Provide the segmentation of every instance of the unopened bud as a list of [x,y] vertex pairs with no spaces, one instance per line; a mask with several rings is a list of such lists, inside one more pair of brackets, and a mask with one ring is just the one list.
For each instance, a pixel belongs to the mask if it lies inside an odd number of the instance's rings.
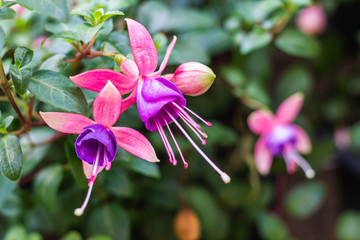
[[296,21],[297,26],[299,30],[306,34],[311,35],[315,35],[320,33],[324,31],[326,27],[327,23],[327,18],[323,8],[319,5],[313,5],[315,6],[310,6],[303,9],[301,11],[298,15]]
[[114,60],[117,65],[121,65],[121,64],[126,58],[124,55],[120,54],[116,54],[114,58]]
[[174,223],[174,227],[175,233],[178,239],[181,240],[196,240],[200,239],[201,235],[201,231],[200,222],[196,214],[193,210],[189,209],[183,209],[178,212],[178,213],[175,218]]
[[216,76],[210,68],[200,63],[196,62],[188,62],[179,66],[176,70],[171,80],[179,89],[182,93],[186,95],[195,96],[200,95],[204,93],[209,89],[213,82]]
[[137,66],[135,62],[131,60],[125,58],[120,65],[120,68],[122,72],[126,75],[130,77],[135,77],[139,76],[139,71]]

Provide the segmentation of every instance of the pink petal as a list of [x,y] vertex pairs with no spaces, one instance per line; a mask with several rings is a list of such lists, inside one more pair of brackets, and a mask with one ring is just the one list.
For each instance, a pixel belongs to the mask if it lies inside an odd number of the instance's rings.
[[254,112],[248,117],[248,125],[251,130],[252,131],[257,134],[260,134],[269,130],[273,127],[274,123],[274,116],[272,112],[265,110],[258,110]]
[[77,75],[69,78],[76,84],[81,87],[92,91],[99,92],[103,89],[109,80],[113,83],[115,87],[119,90],[121,94],[125,94],[130,92],[134,87],[136,83],[137,78],[132,78],[113,70],[105,69],[98,69],[94,70],[91,70]]
[[95,123],[94,121],[81,115],[72,113],[52,112],[40,112],[41,116],[48,126],[60,132],[72,134],[79,134],[83,132],[84,130],[83,128],[87,126]]
[[149,141],[142,134],[137,131],[130,128],[122,127],[112,127],[111,130],[114,134],[116,138],[117,142],[120,147],[134,155],[150,162],[159,162],[159,161],[153,148]]
[[123,99],[121,107],[121,113],[122,113],[126,110],[132,105],[136,102],[136,89],[134,89],[129,96],[124,99]]
[[131,60],[127,59],[124,59],[120,65],[120,68],[123,73],[128,76],[136,78],[139,76],[139,71],[137,66],[135,62]]
[[115,124],[118,119],[120,115],[121,106],[121,102],[122,98],[119,92],[112,83],[110,80],[106,85],[101,91],[94,101],[93,108],[93,112],[94,118],[96,122],[105,126],[110,127]]
[[167,64],[172,51],[175,45],[177,38],[178,37],[174,36],[173,39],[168,48],[165,56],[160,66],[159,70],[153,73],[154,74],[149,74],[149,77],[153,77],[155,78],[160,76],[162,72],[165,68]]
[[155,71],[158,63],[158,58],[156,49],[154,43],[150,34],[143,25],[131,19],[127,18],[125,19],[127,23],[130,42],[131,47],[134,59],[138,67],[140,76],[145,75],[151,73]]
[[280,123],[289,123],[293,121],[295,119],[299,112],[302,106],[304,97],[302,93],[296,93],[287,98],[278,108],[276,115],[277,121]]
[[270,170],[273,158],[272,154],[270,152],[266,146],[266,142],[264,137],[260,137],[256,143],[255,147],[254,156],[255,164],[259,172],[264,175],[268,174]]
[[[84,161],[82,161],[83,165],[83,170],[86,177],[88,180],[92,175],[92,171],[93,165],[90,164]],[[98,171],[97,171],[96,175],[101,172],[104,168],[105,167],[99,167]]]
[[307,153],[311,152],[311,150],[312,148],[310,139],[308,135],[301,127],[294,125],[293,125],[295,128],[297,140],[296,144],[296,148],[299,153],[307,154]]

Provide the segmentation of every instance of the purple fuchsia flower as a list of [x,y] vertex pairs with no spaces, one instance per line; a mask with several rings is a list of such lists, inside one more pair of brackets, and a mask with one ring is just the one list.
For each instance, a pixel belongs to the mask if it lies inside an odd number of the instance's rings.
[[93,186],[98,173],[104,169],[109,170],[116,155],[118,146],[131,153],[145,160],[152,162],[157,162],[159,161],[151,144],[142,134],[130,128],[122,127],[113,127],[119,118],[122,101],[121,96],[119,92],[110,81],[104,87],[94,101],[93,106],[93,114],[95,121],[81,115],[72,113],[52,112],[42,112],[40,113],[45,122],[52,128],[60,132],[79,135],[75,143],[75,147],[77,155],[83,162],[83,166],[84,172],[89,182],[89,188],[84,202],[81,208],[76,209],[74,213],[78,216],[82,215],[89,201]]
[[180,118],[197,136],[200,140],[202,144],[206,144],[207,135],[201,131],[201,127],[189,114],[193,115],[208,126],[212,124],[204,120],[192,111],[186,107],[186,100],[176,84],[181,85],[181,88],[186,94],[195,96],[203,93],[209,88],[215,77],[210,69],[201,64],[193,63],[183,66],[171,76],[172,82],[160,76],[166,66],[172,50],[176,41],[175,35],[168,48],[163,61],[157,71],[158,59],[157,52],[151,36],[144,26],[133,20],[129,19],[125,19],[127,23],[131,48],[133,56],[135,61],[123,58],[119,67],[123,73],[107,69],[100,69],[88,71],[70,78],[76,85],[92,91],[100,91],[105,84],[109,79],[122,94],[131,93],[123,102],[121,112],[125,111],[129,107],[136,101],[141,119],[145,124],[146,128],[151,131],[159,131],[161,137],[169,156],[169,161],[176,166],[177,161],[169,141],[163,129],[166,126],[184,164],[185,169],[189,165],[185,160],[170,128],[169,123],[174,122],[184,135],[194,147],[204,158],[220,175],[225,183],[230,182],[230,177],[215,165],[196,144],[176,119]]
[[311,150],[311,142],[306,132],[300,127],[291,123],[296,117],[303,103],[303,95],[300,93],[296,93],[285,100],[279,107],[274,117],[272,112],[264,110],[258,110],[254,112],[249,116],[248,121],[249,128],[255,133],[261,135],[255,146],[254,158],[256,166],[260,173],[266,174],[270,171],[272,160],[274,156],[282,156],[284,159],[287,166],[287,172],[292,173],[295,171],[297,166],[300,166],[304,171],[307,178],[312,178],[315,176],[315,172],[303,157],[298,153],[309,153]]

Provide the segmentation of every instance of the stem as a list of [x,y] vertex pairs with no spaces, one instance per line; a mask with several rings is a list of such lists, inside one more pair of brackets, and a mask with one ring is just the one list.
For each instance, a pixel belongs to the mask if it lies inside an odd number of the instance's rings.
[[30,122],[31,122],[32,115],[34,103],[34,96],[32,96],[30,100],[30,102],[28,106],[28,113],[26,117],[27,121]]
[[116,54],[114,53],[105,52],[101,51],[91,51],[90,50],[89,55],[94,56],[102,56],[115,57]]
[[28,130],[30,127],[28,123],[22,114],[20,110],[15,102],[14,98],[10,89],[8,85],[8,81],[5,74],[1,57],[0,58],[0,83],[1,87],[4,91],[12,107],[16,113],[24,129],[24,130]]

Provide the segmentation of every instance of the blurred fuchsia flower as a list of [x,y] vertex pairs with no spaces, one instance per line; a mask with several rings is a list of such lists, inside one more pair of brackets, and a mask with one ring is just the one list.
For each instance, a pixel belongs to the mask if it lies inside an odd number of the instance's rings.
[[313,5],[315,6],[310,6],[305,8],[301,10],[297,17],[296,22],[298,29],[304,33],[310,35],[315,35],[321,33],[325,30],[327,23],[327,17],[325,12],[323,8],[319,5]]
[[298,153],[307,153],[311,151],[311,142],[306,132],[300,127],[291,123],[296,117],[303,103],[303,95],[297,92],[285,100],[279,107],[274,117],[272,112],[264,110],[258,110],[254,112],[249,116],[248,121],[249,128],[255,133],[261,135],[256,144],[254,156],[256,166],[260,173],[267,174],[270,170],[272,162],[274,156],[282,156],[284,159],[289,173],[293,173],[296,169],[297,164],[303,169],[307,178],[312,178],[315,176],[315,172],[302,156]]
[[206,144],[205,138],[208,136],[201,129],[200,125],[189,115],[189,113],[204,122],[208,127],[212,124],[204,120],[192,111],[186,107],[186,101],[183,94],[175,84],[181,85],[181,88],[189,95],[198,95],[203,93],[209,88],[215,77],[211,70],[201,64],[195,63],[187,63],[188,68],[184,70],[185,66],[179,67],[179,71],[169,77],[175,82],[173,83],[165,78],[160,77],[167,64],[169,58],[176,41],[175,35],[168,48],[163,61],[157,71],[158,59],[157,52],[154,43],[150,34],[141,24],[131,19],[125,19],[127,23],[131,49],[135,61],[127,59],[122,59],[120,65],[121,70],[124,74],[108,69],[100,69],[88,71],[70,78],[73,82],[79,86],[92,91],[100,91],[109,79],[122,94],[131,93],[123,102],[121,112],[125,111],[129,107],[136,101],[141,119],[145,124],[146,128],[151,131],[159,131],[161,137],[169,156],[169,161],[176,166],[177,161],[169,141],[163,129],[166,126],[184,164],[185,168],[189,165],[185,160],[169,126],[169,123],[174,122],[180,130],[195,148],[214,169],[226,183],[230,182],[230,177],[216,166],[203,152],[195,143],[176,119],[180,117],[198,137],[203,144]]
[[142,134],[130,128],[122,127],[112,127],[117,121],[121,113],[120,112],[122,100],[119,92],[109,80],[96,98],[93,105],[93,114],[95,121],[78,114],[71,113],[51,112],[42,112],[40,113],[45,122],[52,128],[60,132],[79,135],[75,143],[76,152],[78,156],[83,162],[83,166],[84,172],[89,181],[89,189],[82,207],[75,210],[75,215],[80,216],[82,215],[88,203],[94,183],[98,173],[104,169],[109,170],[117,152],[117,145],[129,152],[145,160],[152,162],[157,162],[159,161],[151,144]]

